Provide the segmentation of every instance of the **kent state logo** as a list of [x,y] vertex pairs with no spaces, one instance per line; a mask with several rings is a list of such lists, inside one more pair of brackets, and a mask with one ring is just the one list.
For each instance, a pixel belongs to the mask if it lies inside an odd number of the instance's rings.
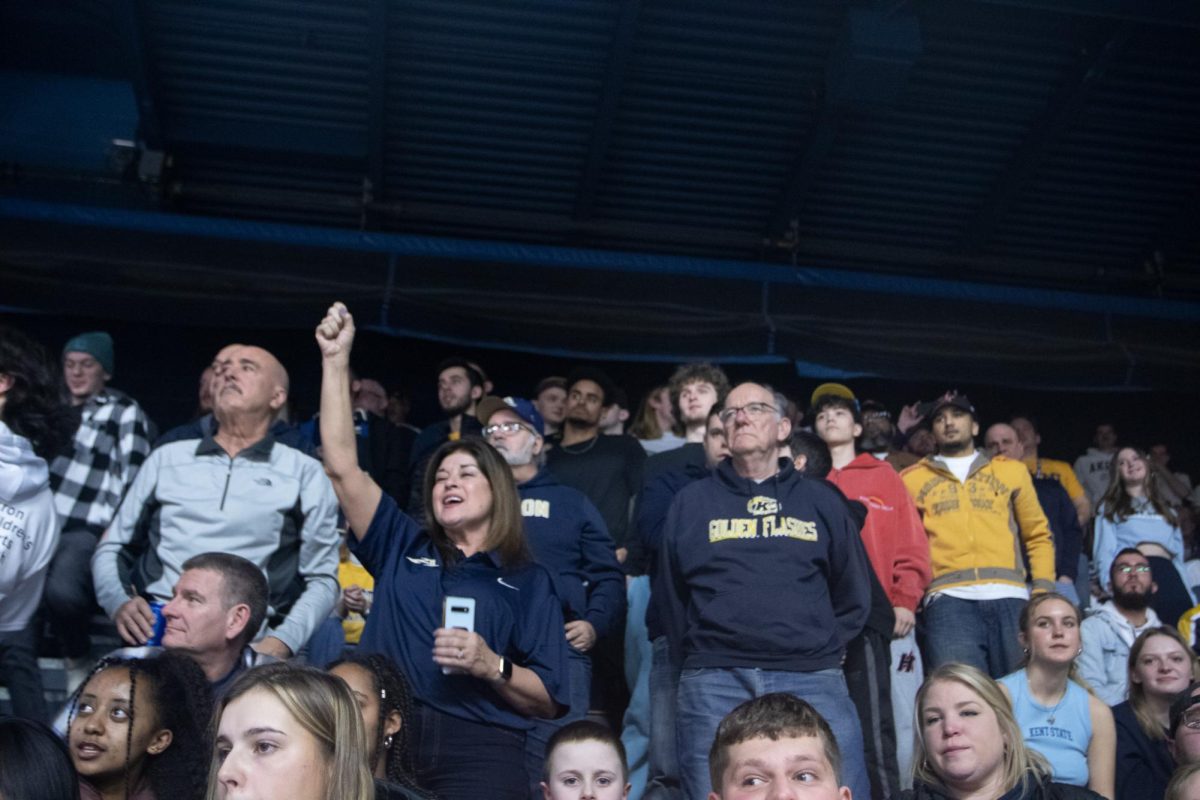
[[778,501],[774,498],[762,496],[756,496],[751,498],[747,505],[747,512],[756,516],[761,516],[772,515],[778,513],[779,507]]

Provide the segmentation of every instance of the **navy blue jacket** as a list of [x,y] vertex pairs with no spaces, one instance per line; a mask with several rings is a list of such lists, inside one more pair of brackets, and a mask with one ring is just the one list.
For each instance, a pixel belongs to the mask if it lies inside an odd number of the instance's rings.
[[676,495],[687,485],[710,475],[710,471],[703,464],[687,463],[683,469],[657,472],[646,480],[639,497],[635,523],[640,550],[645,556],[645,571],[651,578],[652,590],[645,617],[648,638],[652,641],[665,633],[662,628],[659,608],[653,593],[653,582],[658,570],[658,560],[662,542],[663,530],[670,507]]
[[1078,521],[1077,511],[1064,487],[1056,478],[1034,478],[1033,483],[1038,500],[1048,520],[1052,534],[1055,549],[1056,577],[1068,577],[1076,581],[1082,545],[1083,533]]
[[518,487],[525,532],[535,560],[551,573],[557,596],[562,600],[565,620],[582,619],[592,624],[599,638],[612,632],[625,613],[625,589],[623,572],[614,552],[615,546],[599,513],[592,502],[578,490],[561,485],[543,468],[532,479]]
[[834,487],[798,475],[789,459],[779,459],[780,472],[760,483],[739,476],[728,459],[717,466],[713,475],[682,488],[668,512],[654,590],[673,655],[684,669],[745,667],[806,672],[839,667],[846,645],[863,630],[870,608],[870,566],[861,539],[844,500]]
[[443,625],[443,599],[449,595],[476,599],[475,630],[495,652],[535,672],[563,713],[569,704],[568,646],[563,631],[561,606],[548,571],[536,562],[506,567],[493,552],[481,552],[447,564],[432,539],[384,493],[363,539],[350,538],[349,547],[375,579],[374,601],[359,646],[363,653],[381,652],[394,660],[409,680],[416,700],[460,719],[525,731],[535,723],[515,710],[485,681],[461,674],[445,675],[433,660],[433,631]]

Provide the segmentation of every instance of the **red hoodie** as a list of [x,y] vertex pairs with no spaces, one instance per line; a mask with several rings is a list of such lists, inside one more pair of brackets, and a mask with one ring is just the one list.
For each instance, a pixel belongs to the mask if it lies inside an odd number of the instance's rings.
[[842,469],[833,469],[827,477],[850,499],[860,501],[869,510],[862,531],[862,538],[871,564],[892,605],[915,611],[931,579],[930,552],[924,526],[905,486],[891,465],[863,452]]

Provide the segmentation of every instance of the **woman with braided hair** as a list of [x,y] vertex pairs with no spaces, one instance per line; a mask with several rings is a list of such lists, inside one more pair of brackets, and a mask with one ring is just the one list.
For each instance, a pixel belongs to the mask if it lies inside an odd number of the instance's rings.
[[81,800],[198,800],[203,797],[210,751],[208,727],[213,705],[207,680],[199,666],[187,656],[166,652],[152,659],[102,659],[72,697],[67,737],[71,758],[79,774]]
[[347,683],[358,702],[363,718],[368,747],[368,763],[376,780],[376,800],[435,800],[436,795],[420,787],[413,777],[413,763],[409,740],[409,724],[413,719],[411,690],[406,678],[392,660],[381,654],[346,653],[343,658],[330,664],[327,670]]

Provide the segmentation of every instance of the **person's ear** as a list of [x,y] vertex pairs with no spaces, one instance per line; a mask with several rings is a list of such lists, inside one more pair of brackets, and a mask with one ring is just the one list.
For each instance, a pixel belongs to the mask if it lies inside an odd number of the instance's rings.
[[543,800],[552,800],[552,796],[550,788],[545,781],[541,781],[539,785],[543,794]]
[[790,438],[792,428],[791,421],[788,417],[784,416],[779,421],[777,437],[778,441],[785,442]]
[[277,411],[286,404],[288,396],[287,391],[281,386],[277,385],[273,390],[271,398],[269,402],[269,406],[273,411]]
[[167,729],[161,729],[152,737],[146,751],[150,755],[158,755],[165,751],[173,741],[173,734],[171,730]]
[[533,455],[537,456],[541,454],[545,448],[545,441],[543,437],[539,435],[534,437]]
[[626,783],[622,795],[622,800],[628,800],[628,798],[632,788],[632,783]]
[[852,796],[850,788],[846,786],[839,787],[839,800],[852,800]]
[[793,463],[797,472],[803,473],[807,465],[808,458],[806,454],[800,454],[795,457]]
[[977,421],[973,421],[971,430],[973,438],[978,437],[980,428]]
[[1017,635],[1018,641],[1022,648],[1028,650],[1028,638],[1024,631],[1019,631]]
[[1158,590],[1158,586],[1156,582],[1152,581],[1149,591],[1150,594],[1155,594]]
[[399,732],[403,725],[403,718],[398,710],[392,709],[383,720],[383,732],[385,736],[393,736]]
[[477,402],[482,398],[484,394],[484,390],[483,386],[472,386],[469,395],[472,400]]
[[858,423],[853,424],[852,432],[853,438],[858,439],[862,435],[863,431],[863,426]]
[[[239,603],[230,608],[227,612],[226,625],[226,640],[232,640],[236,639],[244,633],[250,619],[250,609],[248,605],[244,603]],[[250,632],[251,639],[256,632],[258,631]]]

